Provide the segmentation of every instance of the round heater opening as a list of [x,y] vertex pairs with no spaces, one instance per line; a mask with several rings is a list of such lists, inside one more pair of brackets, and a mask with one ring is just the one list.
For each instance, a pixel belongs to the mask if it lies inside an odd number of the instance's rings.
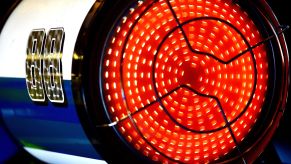
[[271,40],[281,35],[278,31],[272,31],[272,25],[265,23],[265,18],[258,19],[261,15],[254,11],[246,10],[244,5],[230,0],[147,0],[145,1],[133,1],[128,9],[126,9],[118,16],[105,40],[103,52],[101,56],[98,76],[101,100],[106,114],[116,132],[119,139],[124,141],[128,147],[149,160],[165,163],[221,162],[239,160],[245,163],[250,160],[246,157],[247,152],[258,144],[273,123],[278,114],[279,108],[278,102],[274,95],[284,93],[282,89],[287,83],[278,86],[281,80],[277,79],[278,71],[284,71],[284,69],[277,69],[280,57],[276,57],[276,53],[280,47],[278,40]]

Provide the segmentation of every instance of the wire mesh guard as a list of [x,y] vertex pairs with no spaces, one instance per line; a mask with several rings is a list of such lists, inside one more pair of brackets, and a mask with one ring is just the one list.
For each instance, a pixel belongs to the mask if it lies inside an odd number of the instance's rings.
[[101,67],[103,97],[110,119],[114,122],[118,122],[117,129],[127,142],[140,153],[154,161],[191,163],[196,162],[210,162],[215,161],[235,150],[240,152],[240,144],[249,134],[261,114],[268,88],[269,73],[267,50],[262,35],[250,16],[238,5],[229,0],[166,0],[150,1],[139,1],[122,17],[113,30],[107,44]]

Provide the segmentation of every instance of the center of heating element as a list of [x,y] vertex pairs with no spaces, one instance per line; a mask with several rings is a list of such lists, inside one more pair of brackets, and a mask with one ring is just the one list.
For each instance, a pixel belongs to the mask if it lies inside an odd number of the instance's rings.
[[[232,123],[245,111],[251,100],[255,84],[255,66],[253,61],[251,52],[238,56],[239,52],[235,50],[231,50],[231,45],[235,45],[232,40],[224,41],[224,44],[219,44],[225,35],[213,32],[211,33],[201,31],[199,27],[209,24],[209,29],[213,24],[217,24],[216,20],[197,20],[184,24],[183,29],[177,28],[170,33],[160,46],[153,63],[154,83],[155,90],[160,104],[173,121],[185,129],[196,132],[211,132],[219,130],[227,126],[228,123]],[[234,29],[224,24],[224,28],[232,33],[237,38],[233,40],[243,43],[243,39]],[[215,39],[210,38],[213,34]],[[191,42],[188,40],[196,40]]]

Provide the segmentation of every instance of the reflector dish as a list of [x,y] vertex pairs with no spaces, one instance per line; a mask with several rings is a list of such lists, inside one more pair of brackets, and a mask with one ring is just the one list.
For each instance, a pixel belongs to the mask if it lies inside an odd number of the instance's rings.
[[272,33],[263,22],[266,18],[261,18],[257,11],[245,8],[245,3],[236,3],[230,0],[149,0],[145,1],[134,1],[116,20],[105,41],[98,76],[101,92],[101,97],[105,111],[111,123],[107,126],[113,126],[120,139],[125,141],[127,146],[148,159],[164,163],[192,163],[201,162],[206,163],[231,161],[238,159],[246,163],[249,159],[244,155],[259,142],[259,137],[266,132],[273,119],[277,116],[278,108],[266,103],[273,101],[273,97],[277,90],[275,86],[276,69],[275,56],[272,49],[274,44],[271,39],[281,34],[281,31]]

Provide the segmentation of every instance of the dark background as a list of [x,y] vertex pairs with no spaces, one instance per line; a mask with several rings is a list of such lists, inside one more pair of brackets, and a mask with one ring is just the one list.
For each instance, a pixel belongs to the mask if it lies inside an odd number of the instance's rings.
[[[255,163],[291,163],[291,109],[290,100],[287,104],[285,112],[278,128],[272,140],[264,152]],[[17,162],[26,163],[42,163],[36,159],[28,154],[18,145],[16,145],[9,134],[4,131],[6,131],[5,127],[4,127],[0,116],[0,164],[4,161],[7,163],[13,163]],[[291,26],[291,20],[290,13],[291,15],[290,6],[287,0],[266,0],[271,6],[279,21],[283,25],[287,25]],[[9,15],[10,11],[12,11],[14,7],[20,0],[0,0],[0,32],[6,20]],[[289,50],[291,45],[291,29],[289,29],[284,33],[286,38],[286,39]],[[290,94],[290,88],[289,91]]]

